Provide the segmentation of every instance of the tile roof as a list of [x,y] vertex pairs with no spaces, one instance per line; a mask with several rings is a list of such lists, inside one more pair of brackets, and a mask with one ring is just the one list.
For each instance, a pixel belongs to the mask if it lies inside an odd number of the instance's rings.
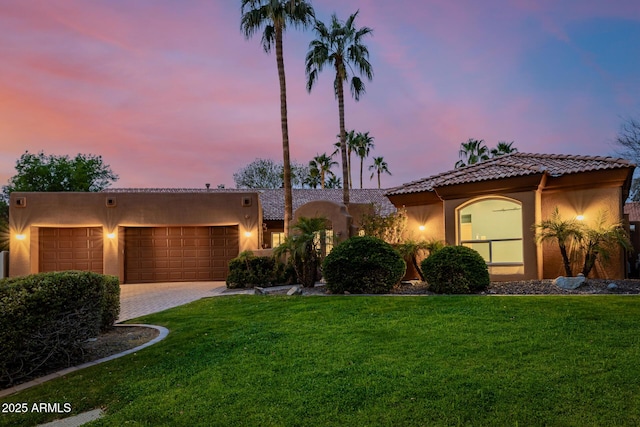
[[628,214],[629,216],[629,222],[635,222],[640,221],[640,202],[629,202],[624,204],[624,214]]
[[[379,206],[381,215],[387,215],[396,211],[395,207],[391,203],[385,196],[385,189],[350,189],[350,203],[367,204],[372,203]],[[343,189],[293,189],[293,211],[307,202],[322,200],[331,201],[337,203],[342,203],[343,197]],[[265,220],[282,220],[284,217],[284,189],[276,189],[274,190],[261,190],[260,199],[263,209],[263,216]]]
[[611,169],[628,168],[636,166],[624,159],[610,157],[548,154],[513,153],[507,155],[503,155],[483,162],[452,170],[408,183],[388,190],[386,195],[396,195],[432,191],[437,187],[459,184],[469,183],[545,173],[553,177],[582,172]]
[[[209,189],[199,188],[195,189],[183,188],[109,188],[102,191],[106,193],[208,193],[258,192],[262,207],[264,220],[284,220],[284,189]],[[385,195],[385,189],[350,189],[350,199],[351,203],[366,204],[372,203],[379,206],[381,215],[387,215],[397,210]],[[342,204],[343,194],[343,189],[293,189],[293,211],[307,202],[322,200],[331,201]]]

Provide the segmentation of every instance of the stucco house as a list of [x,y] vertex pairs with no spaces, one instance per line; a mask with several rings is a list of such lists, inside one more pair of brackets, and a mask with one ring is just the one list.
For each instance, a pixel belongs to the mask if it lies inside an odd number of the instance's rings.
[[[124,283],[210,280],[223,280],[227,277],[228,262],[244,250],[258,250],[278,245],[283,239],[284,211],[282,190],[243,190],[175,189],[115,189],[98,193],[12,193],[10,200],[10,277],[42,272],[75,269],[115,275]],[[294,216],[322,216],[329,219],[329,228],[339,236],[348,236],[362,213],[371,210],[372,203],[381,205],[381,214],[387,214],[396,209],[384,196],[384,190],[351,190],[352,203],[348,211],[342,203],[342,190],[294,189]]]
[[[69,269],[88,270],[118,276],[123,283],[208,280],[225,280],[228,262],[244,250],[259,250],[276,246],[283,240],[283,190],[202,189],[113,189],[98,193],[12,193],[10,200],[10,276]],[[408,236],[417,240],[432,239],[469,246],[480,252],[488,264],[492,280],[520,280],[556,277],[563,274],[560,255],[553,244],[536,245],[533,225],[550,216],[556,206],[564,218],[578,217],[587,222],[592,221],[599,212],[606,210],[613,221],[624,218],[623,206],[628,194],[634,165],[625,160],[603,157],[515,153],[414,181],[390,190],[351,189],[349,208],[342,204],[342,189],[293,189],[294,217],[322,216],[329,219],[329,229],[339,239],[356,233],[362,216],[376,205],[382,216],[404,208],[408,217]],[[595,276],[621,278],[627,274],[626,254],[618,253],[608,266],[597,265]]]
[[[388,190],[385,194],[397,208],[405,208],[408,216],[408,228],[415,239],[438,239],[450,244],[469,246],[481,253],[487,262],[492,280],[521,280],[553,278],[564,274],[557,245],[537,244],[532,226],[551,216],[557,206],[563,218],[575,218],[588,222],[593,221],[600,212],[607,211],[610,218],[614,221],[624,218],[623,208],[628,194],[635,165],[625,160],[607,157],[513,153],[476,164],[434,175]],[[593,276],[624,278],[628,267],[625,254],[618,253],[607,266],[598,265]]]

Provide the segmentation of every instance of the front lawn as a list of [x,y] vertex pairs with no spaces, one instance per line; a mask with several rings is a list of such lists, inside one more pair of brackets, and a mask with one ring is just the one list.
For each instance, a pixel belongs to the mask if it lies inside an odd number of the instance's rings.
[[[104,407],[108,415],[93,425],[202,426],[267,425],[299,426],[528,425],[614,426],[640,424],[640,296],[453,297],[327,297],[237,296],[212,298],[136,320],[168,327],[171,331],[167,339],[136,354],[90,368],[6,398],[0,402],[70,403],[74,413]],[[14,415],[3,413],[0,425],[32,425],[61,416],[32,413]]]

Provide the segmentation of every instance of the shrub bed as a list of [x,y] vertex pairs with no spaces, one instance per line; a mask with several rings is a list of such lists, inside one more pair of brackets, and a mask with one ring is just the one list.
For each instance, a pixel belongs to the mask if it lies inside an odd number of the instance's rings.
[[282,283],[286,283],[292,280],[293,268],[279,261],[275,258],[270,256],[254,256],[251,251],[244,251],[240,255],[229,262],[229,270],[225,285],[230,289],[243,288],[250,288],[256,286],[271,286]]
[[53,369],[72,366],[80,362],[83,356],[82,343],[89,338],[97,336],[101,329],[106,329],[112,326],[119,314],[119,284],[117,278],[88,272],[70,271],[68,272],[44,273],[0,281],[0,387],[7,387],[24,378],[28,378]]
[[471,293],[484,290],[491,284],[486,263],[478,252],[470,248],[462,246],[446,246],[423,260],[421,265],[425,278],[429,285],[429,290],[436,293],[457,294]]
[[342,293],[346,291],[350,293],[386,293],[401,280],[406,270],[406,263],[391,245],[379,239],[368,236],[357,236],[349,239],[335,247],[325,259],[323,265],[323,274],[326,280],[326,288],[333,293]]

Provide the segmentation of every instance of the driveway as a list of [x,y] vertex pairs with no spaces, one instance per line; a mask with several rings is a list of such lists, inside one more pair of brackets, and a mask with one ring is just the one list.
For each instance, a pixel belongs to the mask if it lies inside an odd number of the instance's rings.
[[[121,285],[121,308],[118,323],[131,319],[189,303],[202,298],[220,295],[226,290],[225,282],[173,282],[169,283],[127,284]],[[247,293],[245,290],[237,293]]]

